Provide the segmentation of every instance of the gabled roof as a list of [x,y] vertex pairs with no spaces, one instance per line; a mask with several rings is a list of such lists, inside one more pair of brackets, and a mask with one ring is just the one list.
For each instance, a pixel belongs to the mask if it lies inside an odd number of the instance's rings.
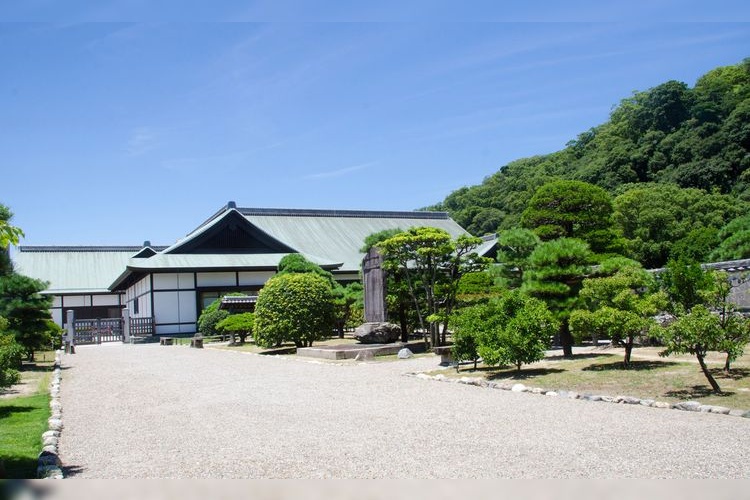
[[395,212],[320,210],[289,210],[246,208],[236,208],[252,224],[266,233],[296,249],[301,253],[323,256],[327,259],[344,263],[338,271],[345,272],[358,272],[363,255],[361,251],[366,237],[374,233],[386,230],[399,228],[404,230],[418,226],[429,226],[444,229],[454,237],[467,233],[444,212]]

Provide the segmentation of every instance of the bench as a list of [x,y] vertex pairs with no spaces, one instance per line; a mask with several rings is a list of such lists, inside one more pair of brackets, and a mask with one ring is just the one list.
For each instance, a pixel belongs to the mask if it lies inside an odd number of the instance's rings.
[[452,365],[453,361],[451,352],[452,346],[440,346],[434,348],[434,353],[441,356],[440,366],[448,366]]
[[191,338],[190,345],[191,348],[203,348],[203,339],[202,337],[198,338],[193,337],[195,338]]
[[168,337],[163,337],[161,338],[160,339],[160,345],[173,345],[174,341],[174,338]]

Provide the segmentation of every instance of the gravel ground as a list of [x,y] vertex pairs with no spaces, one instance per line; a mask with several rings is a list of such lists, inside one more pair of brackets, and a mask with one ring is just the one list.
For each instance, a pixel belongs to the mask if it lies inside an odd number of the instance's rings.
[[401,375],[408,371],[434,369],[439,361],[434,357],[389,362],[336,364],[218,350],[160,346],[115,344],[77,347],[77,354],[63,356],[62,402],[64,427],[59,453],[70,478],[746,478],[750,477],[750,419],[565,399],[422,380]]

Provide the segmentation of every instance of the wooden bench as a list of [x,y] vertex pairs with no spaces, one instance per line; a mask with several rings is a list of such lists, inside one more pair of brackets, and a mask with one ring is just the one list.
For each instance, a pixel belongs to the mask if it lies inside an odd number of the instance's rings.
[[451,351],[453,346],[441,346],[433,348],[434,353],[440,355],[441,359],[440,366],[448,366],[452,365],[453,361]]
[[173,345],[174,341],[174,338],[168,337],[161,337],[160,340],[160,345]]

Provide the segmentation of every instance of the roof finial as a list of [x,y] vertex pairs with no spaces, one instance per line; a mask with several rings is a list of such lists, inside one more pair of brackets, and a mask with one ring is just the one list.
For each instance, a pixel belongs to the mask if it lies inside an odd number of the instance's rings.
[[143,246],[144,248],[146,247],[150,247],[151,245],[151,244],[150,240],[146,240],[143,242]]
[[227,204],[227,209],[236,209],[236,205],[235,201],[229,201]]

